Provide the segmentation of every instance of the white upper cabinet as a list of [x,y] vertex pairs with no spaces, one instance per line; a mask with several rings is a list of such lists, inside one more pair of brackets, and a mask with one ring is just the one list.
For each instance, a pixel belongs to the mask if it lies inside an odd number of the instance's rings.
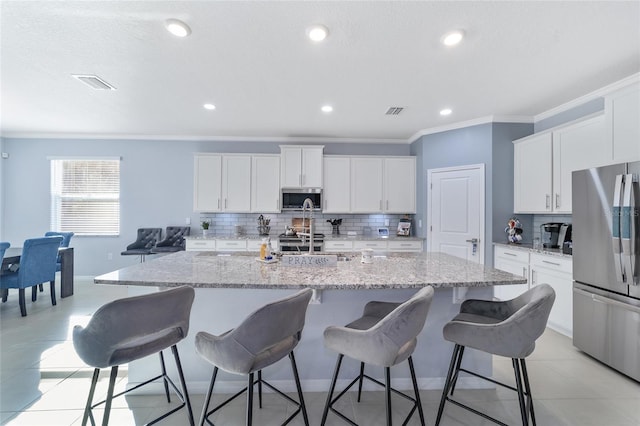
[[222,155],[217,155],[201,154],[194,157],[194,211],[211,212],[221,211],[222,187]]
[[356,213],[377,213],[383,211],[383,159],[379,157],[351,157],[351,212]]
[[389,158],[371,157],[351,157],[351,213],[416,213],[416,157],[393,157]]
[[578,170],[600,166],[606,164],[611,155],[611,147],[606,142],[604,136],[604,116],[598,116],[553,132],[553,212],[571,214],[572,208],[572,172]]
[[223,197],[223,211],[232,212],[251,212],[251,157],[244,155],[223,155],[222,181],[223,187],[222,193]]
[[514,142],[514,213],[545,213],[551,211],[552,179],[552,136],[550,132]]
[[605,97],[606,137],[612,147],[613,163],[636,161],[640,161],[640,83],[637,83]]
[[386,213],[396,213],[407,214],[416,212],[416,161],[415,157],[409,157],[405,158],[388,158],[384,160],[384,188],[385,202],[383,208]]
[[249,212],[251,205],[251,157],[247,155],[225,155],[199,154],[195,156],[194,210],[205,212]]
[[280,213],[280,156],[276,155],[261,155],[259,156],[252,156],[252,164],[251,173],[252,177],[251,194],[251,211],[265,213]]
[[321,188],[323,183],[322,175],[323,165],[323,146],[303,146],[281,145],[281,186],[284,188]]
[[611,147],[604,135],[604,117],[600,115],[550,131],[522,139],[514,142],[514,213],[553,213],[570,214],[572,210],[571,179],[573,171],[605,165],[611,163]]
[[326,156],[324,159],[324,166],[323,177],[324,181],[323,188],[323,204],[322,208],[324,213],[349,213],[351,196],[350,192],[351,182],[350,171],[351,169],[349,157],[338,157]]

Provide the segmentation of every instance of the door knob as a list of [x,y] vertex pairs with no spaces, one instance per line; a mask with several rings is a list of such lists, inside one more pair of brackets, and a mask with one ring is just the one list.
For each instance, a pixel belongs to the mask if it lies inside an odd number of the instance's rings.
[[472,238],[465,241],[468,242],[472,243],[472,255],[475,256],[475,253],[476,255],[479,239],[477,238]]

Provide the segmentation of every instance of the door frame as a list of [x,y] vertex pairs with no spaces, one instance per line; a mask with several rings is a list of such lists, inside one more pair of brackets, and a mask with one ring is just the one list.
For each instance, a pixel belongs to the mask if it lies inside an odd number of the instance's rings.
[[431,169],[427,169],[427,246],[428,250],[432,245],[433,232],[432,227],[432,207],[434,207],[432,197],[432,188],[433,174],[438,173],[469,170],[481,170],[480,216],[479,245],[480,250],[479,257],[479,264],[484,265],[485,259],[485,252],[487,248],[485,241],[486,225],[485,221],[486,197],[486,186],[485,163],[466,165],[457,166]]

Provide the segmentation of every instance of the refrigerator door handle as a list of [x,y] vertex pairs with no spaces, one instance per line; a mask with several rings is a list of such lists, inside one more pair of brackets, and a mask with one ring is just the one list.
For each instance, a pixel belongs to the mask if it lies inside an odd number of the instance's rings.
[[621,198],[623,186],[623,179],[624,175],[617,175],[615,179],[614,194],[612,210],[612,242],[614,263],[614,267],[616,275],[616,281],[619,283],[624,283],[622,260],[621,233],[620,234],[621,228]]
[[624,185],[622,201],[621,220],[621,230],[620,228],[621,237],[623,276],[627,285],[637,285],[637,281],[635,278],[635,246],[634,225],[636,224],[631,222],[636,218],[636,213],[634,203],[634,180],[632,174],[626,174],[624,178]]

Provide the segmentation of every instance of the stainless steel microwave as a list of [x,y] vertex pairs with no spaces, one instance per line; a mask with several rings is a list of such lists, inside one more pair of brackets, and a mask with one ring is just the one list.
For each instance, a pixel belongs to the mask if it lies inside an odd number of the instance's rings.
[[322,188],[282,188],[281,199],[282,211],[302,211],[304,201],[308,198],[313,202],[313,211],[321,211],[322,207]]

